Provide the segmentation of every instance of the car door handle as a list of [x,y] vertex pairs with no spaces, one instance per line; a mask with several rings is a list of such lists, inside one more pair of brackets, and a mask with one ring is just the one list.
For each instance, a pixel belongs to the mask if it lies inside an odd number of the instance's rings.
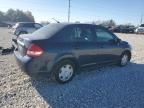
[[104,46],[100,46],[100,48],[104,48]]
[[80,47],[76,46],[75,45],[74,49],[80,49]]
[[75,49],[81,49],[79,47],[75,47]]

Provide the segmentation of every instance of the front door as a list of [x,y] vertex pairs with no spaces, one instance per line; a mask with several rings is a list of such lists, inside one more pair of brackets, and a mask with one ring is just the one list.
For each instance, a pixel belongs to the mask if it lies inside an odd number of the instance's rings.
[[100,62],[98,63],[105,62],[110,62],[118,60],[121,53],[122,48],[120,48],[119,44],[116,42],[117,38],[116,36],[107,30],[103,28],[97,27],[95,27],[96,41],[96,42],[99,46],[99,49],[96,49],[95,52],[97,53],[96,58],[98,57],[100,59],[98,59],[94,62]]

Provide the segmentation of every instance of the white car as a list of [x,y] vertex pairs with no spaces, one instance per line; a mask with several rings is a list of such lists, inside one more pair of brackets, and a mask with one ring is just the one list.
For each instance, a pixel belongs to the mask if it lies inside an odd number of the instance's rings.
[[135,31],[135,33],[139,34],[143,34],[144,32],[144,24],[141,24]]
[[12,28],[12,34],[13,34],[17,36],[21,35],[22,34],[26,34],[31,33],[42,27],[44,27],[40,24],[31,22],[18,22],[20,23],[16,23]]
[[12,39],[12,48],[17,48],[15,47],[17,44],[17,38],[22,34],[27,34],[32,33],[37,30],[41,28],[42,27],[44,27],[42,25],[38,23],[28,22],[18,22],[20,23],[16,23],[12,28],[11,34],[12,33],[13,34]]

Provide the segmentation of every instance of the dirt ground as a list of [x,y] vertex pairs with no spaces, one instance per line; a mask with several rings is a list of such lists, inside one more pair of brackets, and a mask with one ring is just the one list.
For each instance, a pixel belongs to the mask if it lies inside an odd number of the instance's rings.
[[[124,67],[112,66],[108,66],[101,68],[93,70],[89,70],[82,72],[73,79],[70,83],[62,85],[58,84],[55,82],[49,81],[45,78],[42,77],[38,78],[32,78],[27,75],[21,71],[15,61],[13,54],[5,55],[0,57],[0,108],[46,108],[50,107],[55,108],[144,108],[144,35],[126,34],[117,34],[120,38],[129,42],[132,46],[133,50],[132,55],[132,59],[128,66]],[[6,48],[11,46],[11,36],[8,29],[4,28],[0,28],[0,45]]]

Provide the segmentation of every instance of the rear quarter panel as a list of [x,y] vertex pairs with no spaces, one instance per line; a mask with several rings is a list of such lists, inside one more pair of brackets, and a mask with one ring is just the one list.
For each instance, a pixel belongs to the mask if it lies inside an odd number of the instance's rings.
[[73,53],[73,43],[67,42],[53,42],[46,40],[42,40],[44,41],[36,42],[36,44],[37,44],[41,47],[42,47],[45,53],[43,54],[42,59],[43,59],[47,62],[46,67],[47,65],[47,70],[50,71],[51,71],[54,65],[61,61],[61,60],[70,58],[77,59],[76,55]]

